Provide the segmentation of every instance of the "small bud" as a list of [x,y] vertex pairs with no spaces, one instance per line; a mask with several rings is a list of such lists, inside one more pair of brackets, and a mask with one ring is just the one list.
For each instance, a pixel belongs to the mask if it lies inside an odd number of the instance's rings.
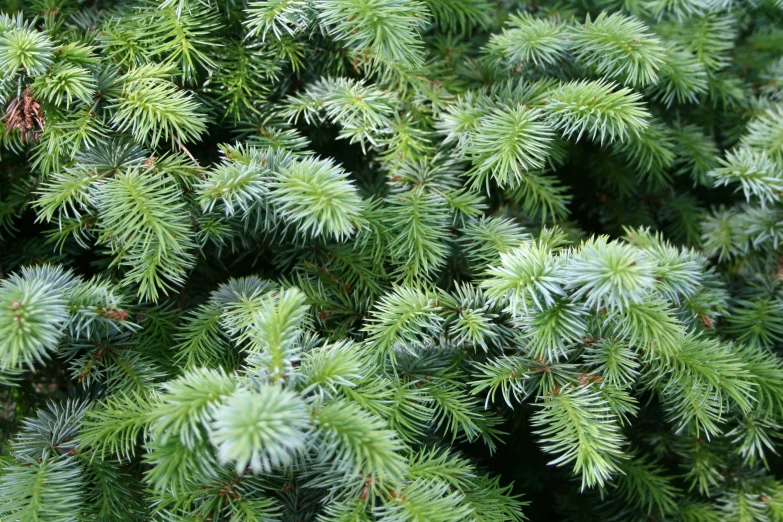
[[119,321],[124,321],[128,319],[129,315],[126,311],[118,308],[112,308],[114,309],[109,309],[104,312],[104,316],[110,320]]
[[155,168],[155,162],[158,158],[154,156],[152,156],[148,158],[143,162],[143,167],[146,169],[152,170],[154,172],[158,172]]
[[714,324],[711,318],[707,315],[703,313],[699,314],[699,319],[702,324],[707,328],[713,328]]

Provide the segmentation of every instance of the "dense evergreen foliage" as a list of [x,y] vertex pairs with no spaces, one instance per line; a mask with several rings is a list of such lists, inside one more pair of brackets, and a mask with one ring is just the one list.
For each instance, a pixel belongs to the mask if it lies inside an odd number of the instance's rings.
[[0,183],[0,521],[20,521],[512,522],[524,520],[637,521],[783,521],[783,469],[779,456],[783,419],[783,2],[779,0],[586,0],[582,2],[467,0],[4,0],[0,1],[0,104],[4,107]]

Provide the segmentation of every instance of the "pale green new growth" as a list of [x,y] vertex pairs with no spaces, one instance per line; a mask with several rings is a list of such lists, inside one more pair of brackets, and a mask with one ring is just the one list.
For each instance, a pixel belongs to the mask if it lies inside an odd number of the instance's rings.
[[293,457],[304,448],[306,435],[309,428],[309,420],[305,403],[294,395],[274,387],[266,387],[257,392],[240,390],[226,400],[225,404],[216,409],[211,436],[211,441],[218,447],[218,459],[222,462],[233,462],[237,473],[241,473],[248,465],[254,472],[267,471],[290,463]]
[[470,173],[475,188],[489,183],[490,178],[501,187],[514,186],[525,183],[525,171],[543,167],[551,146],[552,132],[548,127],[539,121],[541,114],[538,110],[531,110],[519,106],[498,108],[480,120],[473,131],[469,146],[466,149],[466,157],[472,161],[473,167]]
[[363,204],[352,183],[348,180],[345,172],[328,161],[309,158],[294,162],[290,165],[282,168],[273,179],[271,186],[275,198],[280,200],[280,212],[303,232],[310,232],[313,236],[330,235],[338,239],[349,237],[354,232]]
[[599,74],[608,78],[615,78],[632,86],[642,86],[657,82],[659,68],[665,61],[665,54],[659,40],[649,33],[643,23],[631,17],[625,16],[619,13],[609,14],[603,12],[592,21],[589,16],[583,25],[578,25],[573,28],[573,46],[580,61],[589,67],[594,67]]
[[607,482],[614,472],[618,471],[618,463],[624,456],[621,448],[624,441],[619,429],[618,421],[612,410],[596,389],[590,386],[584,386],[580,388],[570,388],[555,390],[541,403],[541,408],[535,415],[532,422],[538,428],[537,433],[541,436],[544,451],[561,455],[551,462],[557,464],[573,464],[574,471],[582,476],[582,488],[591,487],[597,484],[602,485]]
[[545,110],[552,125],[561,130],[566,138],[573,138],[578,141],[585,133],[602,144],[606,141],[623,141],[629,133],[639,134],[647,127],[646,118],[650,116],[640,103],[641,96],[627,88],[617,89],[616,85],[610,83],[582,81],[565,84],[549,94],[546,100]]

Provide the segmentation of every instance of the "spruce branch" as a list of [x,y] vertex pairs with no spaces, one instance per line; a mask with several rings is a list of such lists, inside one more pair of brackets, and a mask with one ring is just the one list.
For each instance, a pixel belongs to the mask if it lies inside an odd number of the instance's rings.
[[565,84],[548,94],[544,110],[553,126],[561,130],[566,138],[574,137],[578,141],[585,133],[602,144],[607,140],[611,142],[623,141],[628,133],[642,133],[647,125],[646,118],[650,116],[640,103],[641,96],[627,88],[617,89],[616,85],[610,83],[581,81]]
[[632,86],[643,86],[658,82],[658,72],[665,61],[665,53],[660,41],[648,32],[644,24],[638,20],[620,13],[608,14],[604,11],[593,20],[588,16],[584,24],[572,27],[573,48],[577,53],[578,60],[588,67],[594,67],[598,73],[608,78],[616,78]]
[[14,76],[22,69],[26,75],[33,76],[43,75],[52,62],[54,49],[49,34],[35,30],[31,24],[24,24],[9,28],[0,33],[0,70],[4,76]]
[[615,416],[595,385],[554,389],[541,401],[540,408],[534,415],[532,423],[541,439],[544,451],[559,455],[551,464],[573,464],[574,472],[580,475],[582,488],[605,484],[616,473],[620,471],[619,464],[626,456],[622,450],[624,439],[621,433]]
[[266,386],[257,391],[239,390],[226,399],[225,403],[215,411],[210,440],[218,448],[218,458],[220,462],[233,462],[237,473],[241,473],[248,466],[255,472],[265,471],[289,464],[296,455],[304,450],[310,423],[306,403],[294,394],[273,386]]

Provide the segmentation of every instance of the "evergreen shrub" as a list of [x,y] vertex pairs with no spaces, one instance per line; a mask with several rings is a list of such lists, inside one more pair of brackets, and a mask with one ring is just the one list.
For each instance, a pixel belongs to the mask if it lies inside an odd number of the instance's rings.
[[783,358],[783,1],[774,0],[38,0],[1,0],[0,5],[0,162],[0,521],[506,522],[559,520],[720,522],[783,521]]

